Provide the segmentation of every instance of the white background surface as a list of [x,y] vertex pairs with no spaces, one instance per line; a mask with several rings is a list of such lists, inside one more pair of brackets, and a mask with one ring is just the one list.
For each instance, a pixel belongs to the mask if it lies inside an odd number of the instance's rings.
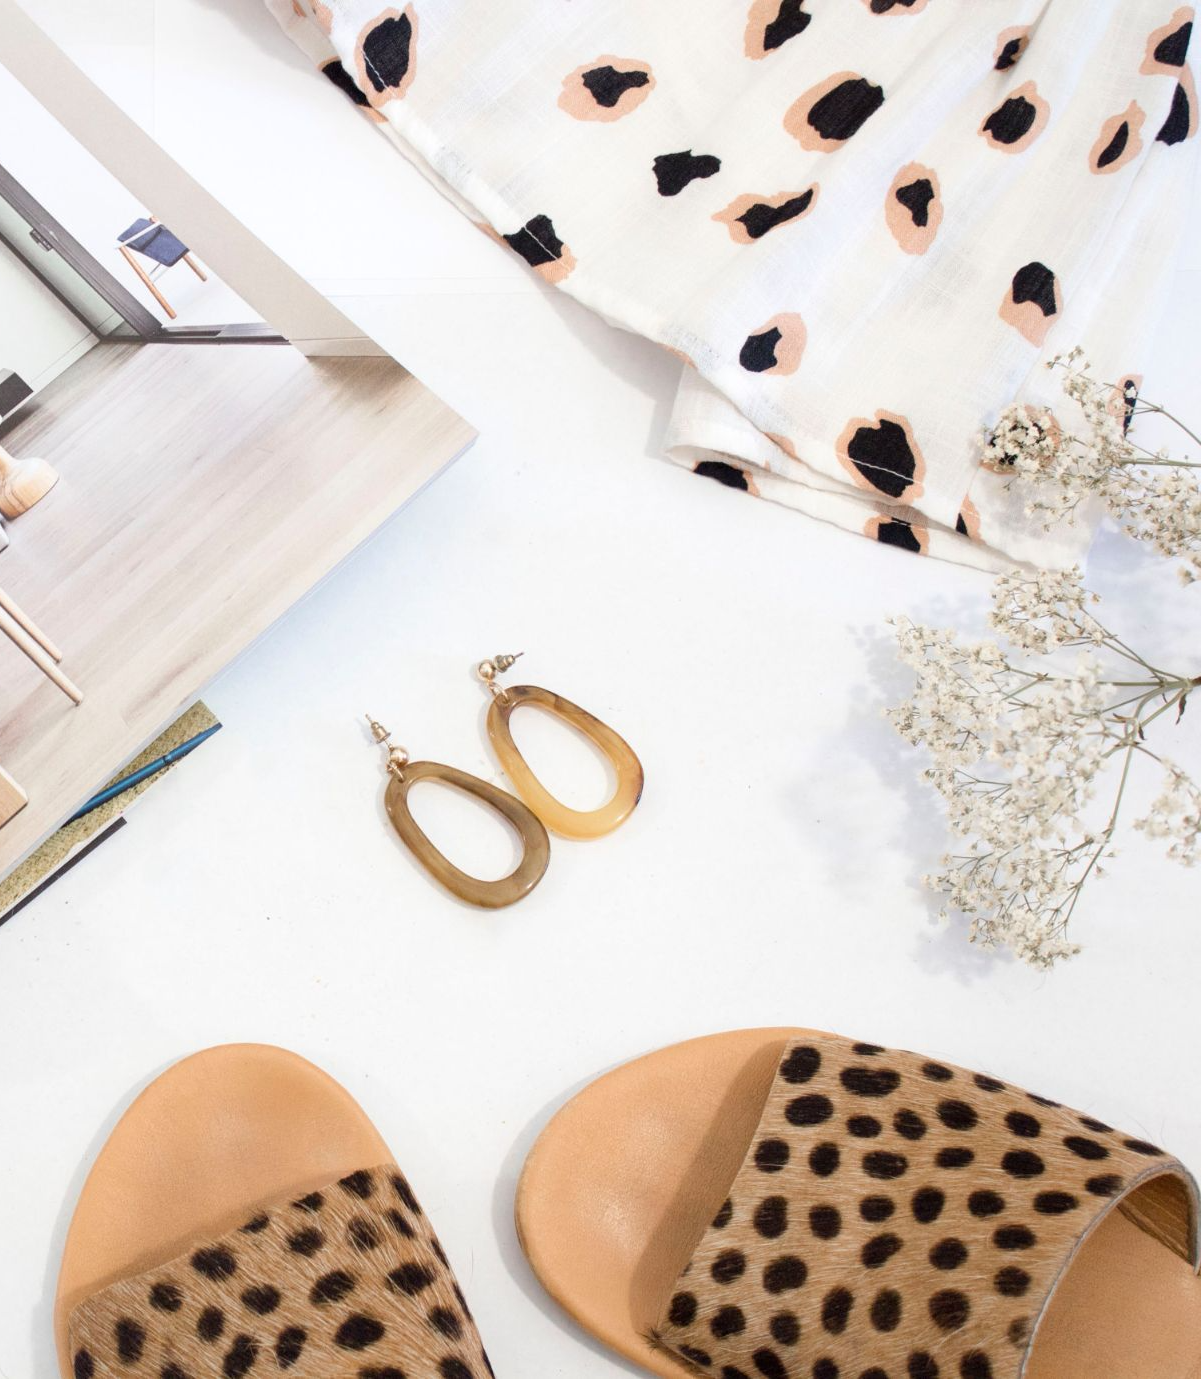
[[[966,623],[984,612],[986,577],[887,550],[693,477],[656,459],[677,367],[662,350],[613,330],[541,285],[452,211],[354,111],[316,81],[256,5],[241,0],[25,0],[61,43],[244,220],[482,429],[477,445],[205,696],[227,726],[130,816],[129,826],[0,932],[0,1368],[12,1379],[53,1374],[50,1303],[69,1212],[92,1156],[137,1088],[180,1055],[213,1043],[255,1039],[289,1046],[320,1063],[361,1098],[421,1193],[468,1293],[499,1375],[611,1379],[627,1367],[587,1340],[545,1299],[523,1263],[510,1221],[513,1184],[534,1137],[566,1095],[608,1066],[681,1037],[744,1025],[796,1022],[914,1048],[998,1073],[1161,1141],[1201,1168],[1195,1006],[1201,950],[1197,875],[1166,865],[1137,836],[1080,913],[1084,955],[1048,977],[970,949],[916,882],[944,845],[940,814],[916,778],[921,762],[880,720],[880,706],[905,694],[883,621],[895,613]],[[500,780],[482,740],[483,695],[468,671],[483,654],[524,648],[521,677],[560,691],[612,722],[641,753],[646,798],[628,826],[597,843],[554,842],[550,871],[530,900],[499,914],[471,911],[436,891],[390,833],[380,807],[384,779],[360,718],[370,709],[414,752]],[[1197,601],[1178,594],[1171,574],[1104,538],[1092,569],[1111,621],[1127,638],[1198,659]],[[1201,265],[1195,232],[1147,390],[1182,407],[1194,402]],[[438,799],[421,816],[460,863],[497,876],[510,862],[510,845],[468,806]],[[528,732],[537,764],[572,803],[601,796],[601,769],[552,733]],[[1176,751],[1198,752],[1196,724]]]

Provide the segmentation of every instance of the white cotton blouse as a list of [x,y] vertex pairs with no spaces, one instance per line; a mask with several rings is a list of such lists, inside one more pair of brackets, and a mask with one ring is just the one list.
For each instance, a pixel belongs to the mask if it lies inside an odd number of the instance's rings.
[[1046,360],[1081,344],[1099,376],[1113,382],[1117,408],[1133,396],[1184,216],[1198,113],[1187,57],[1193,10],[1164,0],[580,0],[416,0],[400,9],[372,0],[265,0],[308,57],[486,230],[523,257],[541,276],[614,322],[658,342],[683,360],[668,455],[699,473],[902,548],[985,567],[1070,565],[1089,543],[1092,519],[1046,533],[1005,477],[980,466],[981,436],[1011,402],[1052,405],[1067,426],[1072,419]]

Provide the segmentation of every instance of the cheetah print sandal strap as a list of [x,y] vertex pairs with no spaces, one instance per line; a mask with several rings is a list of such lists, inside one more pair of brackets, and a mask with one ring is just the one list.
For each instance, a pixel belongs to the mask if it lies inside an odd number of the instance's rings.
[[316,1192],[254,1208],[240,1227],[152,1269],[107,1286],[74,1309],[68,1322],[74,1379],[233,1379],[286,1374],[292,1379],[486,1379],[491,1372],[468,1308],[441,1247],[406,1179],[393,1163],[356,1171]]
[[676,1281],[652,1331],[655,1343],[699,1372],[734,1379],[1016,1379],[1025,1374],[1040,1322],[1082,1244],[1112,1212],[1120,1213],[1153,1243],[1197,1268],[1199,1191],[1183,1165],[1146,1141],[987,1076],[872,1045],[822,1035],[785,1045],[756,1130],[726,1197]]

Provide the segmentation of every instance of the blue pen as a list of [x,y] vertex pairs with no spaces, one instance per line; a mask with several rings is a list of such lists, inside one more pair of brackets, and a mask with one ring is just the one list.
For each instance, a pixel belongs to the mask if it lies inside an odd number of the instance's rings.
[[168,752],[130,775],[112,784],[88,800],[67,822],[72,822],[86,815],[109,800],[130,789],[149,777],[166,768],[192,751],[221,728],[222,724],[218,722]]

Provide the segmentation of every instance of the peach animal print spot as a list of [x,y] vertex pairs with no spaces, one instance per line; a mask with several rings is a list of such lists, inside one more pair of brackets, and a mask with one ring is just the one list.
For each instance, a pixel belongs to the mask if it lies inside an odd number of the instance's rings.
[[1023,266],[1015,273],[999,310],[1000,317],[1016,329],[1033,345],[1041,347],[1052,324],[1062,309],[1062,293],[1056,276],[1050,268],[1038,261],[1033,261]]
[[792,38],[804,32],[813,17],[803,8],[805,0],[755,0],[750,8],[744,39],[744,50],[747,57],[757,61],[781,47]]
[[1145,118],[1144,112],[1135,101],[1131,101],[1126,110],[1104,121],[1100,133],[1089,153],[1089,168],[1094,174],[1103,175],[1113,173],[1133,160],[1143,148],[1141,133]]
[[1007,153],[1018,153],[1029,147],[1046,126],[1049,116],[1049,106],[1038,94],[1035,82],[1029,81],[1015,88],[1006,99],[986,116],[977,130],[994,148]]
[[978,510],[969,498],[965,497],[962,503],[955,525],[955,532],[973,541],[978,541],[980,534],[980,520]]
[[417,19],[412,5],[407,5],[403,10],[387,9],[368,22],[361,31],[355,49],[358,86],[373,107],[378,108],[405,95],[414,80],[416,65]]
[[906,417],[886,411],[876,411],[874,419],[855,418],[850,421],[836,442],[836,451],[840,461],[859,487],[881,493],[897,502],[908,502],[920,497],[925,470],[925,462]]
[[803,218],[813,209],[819,189],[818,183],[798,192],[781,192],[771,196],[748,194],[740,196],[711,218],[727,225],[732,240],[738,243],[748,244],[760,239],[778,226]]
[[806,327],[800,315],[795,313],[782,313],[774,316],[745,338],[739,354],[739,364],[749,372],[774,375],[791,375],[799,369],[807,339]]
[[909,163],[899,170],[886,195],[885,215],[888,228],[902,249],[909,254],[924,254],[933,241],[943,218],[943,209],[938,176],[933,169],[919,163]]
[[828,152],[840,147],[857,132],[884,103],[883,89],[857,73],[844,71],[832,75],[808,90],[790,107],[784,118],[784,128],[808,151]]
[[575,69],[562,82],[563,89],[558,99],[559,107],[574,118],[585,121],[612,122],[628,116],[643,103],[655,87],[655,79],[650,65],[639,60],[603,55]]

